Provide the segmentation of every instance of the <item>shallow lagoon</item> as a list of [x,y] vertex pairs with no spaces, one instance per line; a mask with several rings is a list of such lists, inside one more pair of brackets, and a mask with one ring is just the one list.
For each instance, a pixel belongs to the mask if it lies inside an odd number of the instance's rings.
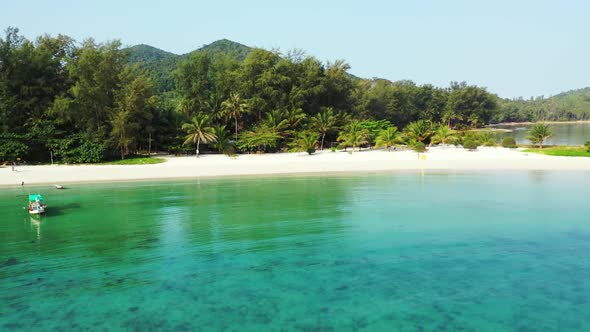
[[[554,135],[546,141],[545,144],[552,145],[565,145],[576,146],[583,145],[590,140],[590,123],[549,123],[549,127]],[[499,142],[504,137],[512,137],[516,139],[517,144],[532,144],[527,138],[529,134],[528,131],[531,125],[501,125],[493,127],[510,130],[512,131],[508,132],[500,133],[499,138]]]
[[[590,205],[588,201],[589,172],[409,173],[333,176],[281,177],[79,185],[60,191],[45,187],[0,190],[0,304],[0,328],[14,330],[116,329],[217,330],[264,330],[285,328],[307,330],[368,330],[577,331],[590,329]],[[51,213],[39,220],[31,219],[22,208],[29,190],[44,192]]]

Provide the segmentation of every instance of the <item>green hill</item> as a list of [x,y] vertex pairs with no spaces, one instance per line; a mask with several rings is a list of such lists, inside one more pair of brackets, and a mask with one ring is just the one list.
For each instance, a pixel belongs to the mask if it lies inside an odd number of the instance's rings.
[[145,44],[138,45],[127,48],[127,50],[129,53],[129,62],[133,63],[144,62],[154,62],[161,61],[167,58],[178,57],[175,54],[168,52],[162,50]]
[[590,119],[590,88],[585,88],[567,91],[551,97],[540,97],[533,99],[504,99],[501,104],[500,110],[498,114],[497,122],[545,121],[568,120],[586,120]]
[[251,48],[242,44],[225,39],[221,39],[210,44],[204,46],[193,52],[206,52],[212,55],[217,53],[221,53],[229,55],[241,61],[243,61],[251,50]]
[[546,99],[545,108],[547,120],[586,120],[590,119],[590,88],[585,88],[567,91]]
[[130,64],[136,64],[150,76],[154,82],[158,91],[162,92],[173,90],[175,86],[173,74],[179,62],[189,57],[196,52],[206,52],[212,55],[218,53],[227,54],[241,61],[248,55],[252,48],[226,39],[222,39],[185,54],[179,55],[172,53],[147,45],[142,44],[130,47],[126,49],[128,53],[128,60]]

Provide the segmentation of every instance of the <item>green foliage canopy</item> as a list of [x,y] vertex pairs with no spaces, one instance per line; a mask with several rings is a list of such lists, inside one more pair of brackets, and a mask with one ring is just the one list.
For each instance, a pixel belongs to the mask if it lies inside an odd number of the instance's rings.
[[[95,162],[158,150],[176,153],[186,151],[187,127],[182,124],[193,124],[194,117],[208,117],[197,136],[191,129],[191,141],[198,146],[202,141],[213,142],[209,134],[219,139],[213,148],[221,153],[230,146],[245,151],[284,151],[302,139],[301,133],[311,131],[318,134],[319,149],[337,140],[354,149],[366,145],[392,146],[398,138],[396,128],[402,129],[406,142],[449,143],[460,140],[454,129],[465,129],[499,121],[525,120],[588,119],[590,114],[590,88],[574,91],[547,98],[505,100],[480,87],[454,81],[447,87],[420,85],[408,80],[394,82],[383,79],[360,79],[349,74],[350,66],[343,60],[323,62],[298,50],[283,53],[248,47],[228,40],[221,40],[184,55],[177,55],[144,45],[123,49],[119,41],[100,43],[90,39],[78,43],[66,36],[42,36],[31,42],[20,35],[18,29],[9,28],[0,40],[0,126],[2,158],[20,157],[40,161],[54,157],[63,162]],[[486,137],[475,137],[479,143],[486,144]]]
[[538,144],[539,148],[542,148],[545,140],[549,138],[553,135],[551,130],[548,125],[542,123],[538,123],[530,127],[528,134],[529,134],[527,138],[534,144]]

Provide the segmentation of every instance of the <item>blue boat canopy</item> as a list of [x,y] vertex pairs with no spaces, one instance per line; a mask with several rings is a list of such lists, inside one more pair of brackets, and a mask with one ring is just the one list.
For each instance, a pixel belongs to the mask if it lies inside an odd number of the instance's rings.
[[34,202],[38,200],[39,201],[43,201],[43,197],[39,194],[30,194],[29,196],[29,200],[30,202]]

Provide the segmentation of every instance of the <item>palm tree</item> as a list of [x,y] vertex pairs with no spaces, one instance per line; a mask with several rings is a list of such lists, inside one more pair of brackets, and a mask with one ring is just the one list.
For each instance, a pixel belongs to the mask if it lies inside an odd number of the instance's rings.
[[538,144],[539,148],[543,148],[543,142],[547,139],[553,136],[553,135],[548,125],[547,125],[543,123],[538,123],[534,125],[529,129],[529,136],[526,138],[529,140],[534,144]]
[[451,129],[446,125],[440,125],[434,133],[434,134],[431,139],[431,143],[440,143],[444,145],[451,142],[455,141],[456,137],[456,135],[455,131]]
[[480,118],[479,117],[477,114],[471,114],[468,118],[468,122],[470,123],[472,128],[477,128],[479,123]]
[[345,146],[352,146],[353,152],[355,147],[359,147],[359,152],[361,144],[366,144],[370,135],[368,130],[362,127],[357,119],[348,124],[344,127],[343,131],[341,131],[337,139],[342,142]]
[[444,113],[442,117],[442,122],[446,123],[450,130],[451,127],[452,129],[452,122],[455,120],[463,120],[463,118],[459,115],[454,112],[455,111],[449,110]]
[[333,108],[327,107],[324,112],[316,114],[311,120],[312,122],[312,127],[316,129],[321,135],[320,150],[323,150],[324,142],[326,134],[335,129],[336,125],[337,119],[333,112]]
[[222,102],[221,106],[225,115],[226,116],[234,119],[235,125],[235,139],[237,142],[238,136],[238,119],[244,114],[250,112],[247,104],[243,102],[239,94],[235,93],[231,93],[229,98]]
[[286,111],[284,115],[289,125],[290,129],[294,131],[304,123],[307,117],[307,116],[303,111],[301,108],[293,108],[291,109]]
[[380,132],[376,138],[376,143],[375,147],[378,148],[383,146],[387,148],[389,152],[391,147],[399,143],[400,135],[398,128],[394,126],[390,126]]
[[217,138],[213,145],[218,151],[220,153],[224,153],[230,145],[230,133],[229,135],[227,128],[226,130],[226,125],[217,125],[213,127],[213,131],[215,135]]
[[266,113],[266,119],[262,120],[262,124],[275,131],[280,135],[285,136],[285,133],[289,126],[289,122],[285,115],[286,115],[284,111],[278,110],[274,110]]
[[419,121],[412,122],[406,126],[405,131],[405,135],[411,139],[419,142],[423,142],[431,136],[432,132],[432,126],[429,121],[421,120],[417,120]]
[[300,132],[296,141],[297,146],[300,151],[304,151],[308,153],[310,155],[314,153],[317,147],[318,140],[319,136],[320,135],[314,132]]
[[209,126],[209,116],[205,114],[201,113],[197,113],[191,120],[191,122],[182,124],[182,130],[186,131],[188,134],[183,144],[189,144],[191,143],[196,144],[196,153],[197,159],[199,156],[199,147],[201,142],[206,143],[215,142],[217,138],[212,127]]

